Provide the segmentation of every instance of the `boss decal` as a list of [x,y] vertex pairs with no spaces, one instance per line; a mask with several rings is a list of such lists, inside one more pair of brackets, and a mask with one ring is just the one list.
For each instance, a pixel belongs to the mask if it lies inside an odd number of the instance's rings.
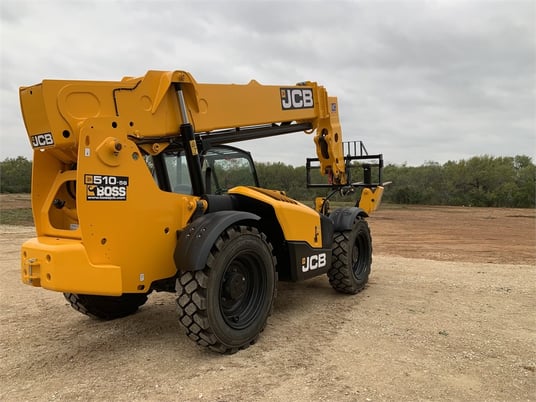
[[313,92],[311,88],[280,88],[281,100],[281,105],[283,110],[299,109],[314,108],[314,101]]
[[127,176],[118,176],[104,175],[88,174],[84,176],[84,183],[86,187],[86,198],[88,201],[93,200],[114,200],[123,201],[127,199],[127,191],[129,179]]
[[39,134],[31,136],[30,138],[32,147],[35,148],[49,147],[54,145],[54,140],[52,135],[49,131],[48,133]]
[[326,253],[317,254],[310,256],[301,258],[302,264],[302,272],[306,272],[314,270],[325,267],[327,262],[327,257]]

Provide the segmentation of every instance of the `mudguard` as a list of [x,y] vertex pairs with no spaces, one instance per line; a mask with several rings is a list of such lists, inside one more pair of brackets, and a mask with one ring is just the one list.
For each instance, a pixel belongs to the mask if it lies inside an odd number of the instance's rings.
[[225,210],[206,214],[193,221],[185,229],[180,232],[174,254],[174,259],[177,270],[182,271],[194,271],[203,269],[211,249],[219,236],[226,228],[238,222],[250,221],[259,221],[260,217],[252,213],[241,211],[233,211]]
[[334,210],[328,217],[333,221],[334,231],[337,232],[351,230],[355,219],[358,216],[368,217],[366,211],[361,208],[355,207],[345,207]]

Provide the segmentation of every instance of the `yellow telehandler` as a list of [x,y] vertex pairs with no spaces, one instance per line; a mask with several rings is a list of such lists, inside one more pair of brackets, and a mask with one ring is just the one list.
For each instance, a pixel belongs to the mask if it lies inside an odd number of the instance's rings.
[[[37,236],[22,244],[21,273],[23,283],[64,293],[74,310],[98,319],[116,319],[136,312],[152,291],[176,292],[179,320],[191,340],[220,353],[233,353],[252,344],[264,328],[273,305],[277,280],[300,281],[326,273],[334,290],[354,295],[365,287],[371,269],[372,249],[370,232],[365,218],[379,206],[382,194],[383,155],[367,155],[361,142],[343,143],[336,99],[314,81],[285,86],[263,85],[253,81],[246,85],[197,83],[189,72],[181,71],[149,71],[142,77],[110,81],[43,80],[40,84],[19,88],[22,113],[33,151],[32,206]],[[306,160],[308,186],[329,188],[332,194],[361,190],[355,206],[329,210],[329,196],[316,199],[314,209],[290,198],[282,191],[260,187],[250,153],[227,144],[234,142],[281,135],[295,132],[313,133],[317,156]],[[363,169],[362,181],[350,181],[350,170],[356,166]],[[316,169],[327,179],[322,183],[312,181]],[[277,139],[284,146],[283,136]]]

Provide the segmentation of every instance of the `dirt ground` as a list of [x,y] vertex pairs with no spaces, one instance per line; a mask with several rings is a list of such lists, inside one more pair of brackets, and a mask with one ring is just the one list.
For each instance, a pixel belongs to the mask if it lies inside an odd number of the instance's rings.
[[[368,288],[354,297],[334,293],[325,276],[301,283],[279,283],[278,299],[265,331],[255,345],[232,356],[220,356],[198,347],[185,337],[177,321],[173,294],[153,294],[136,315],[110,322],[94,321],[72,310],[60,294],[20,284],[19,274],[19,249],[22,242],[33,235],[32,226],[0,226],[0,245],[0,395],[0,401],[149,401],[372,401],[393,400],[536,401],[536,210],[386,206],[369,219],[374,241],[374,262]],[[0,198],[2,209],[10,202]]]

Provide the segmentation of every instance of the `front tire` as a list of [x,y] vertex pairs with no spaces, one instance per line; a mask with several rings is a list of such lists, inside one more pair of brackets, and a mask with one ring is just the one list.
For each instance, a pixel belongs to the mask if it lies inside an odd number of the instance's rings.
[[361,217],[357,217],[351,230],[346,231],[336,232],[333,244],[332,253],[332,265],[327,274],[331,285],[338,292],[350,294],[355,294],[363,290],[368,280],[371,269],[372,259],[372,241],[369,228],[367,222]]
[[214,244],[207,260],[205,268],[200,271],[179,273],[176,286],[179,319],[189,338],[201,345],[221,353],[234,353],[254,343],[264,328],[272,310],[276,289],[275,258],[272,253],[272,247],[268,242],[265,235],[259,232],[255,227],[236,225],[225,230]]
[[124,317],[135,313],[141,305],[147,301],[147,294],[124,294],[120,296],[105,296],[91,295],[68,293],[64,293],[64,296],[73,309],[92,318],[106,320],[110,320]]

